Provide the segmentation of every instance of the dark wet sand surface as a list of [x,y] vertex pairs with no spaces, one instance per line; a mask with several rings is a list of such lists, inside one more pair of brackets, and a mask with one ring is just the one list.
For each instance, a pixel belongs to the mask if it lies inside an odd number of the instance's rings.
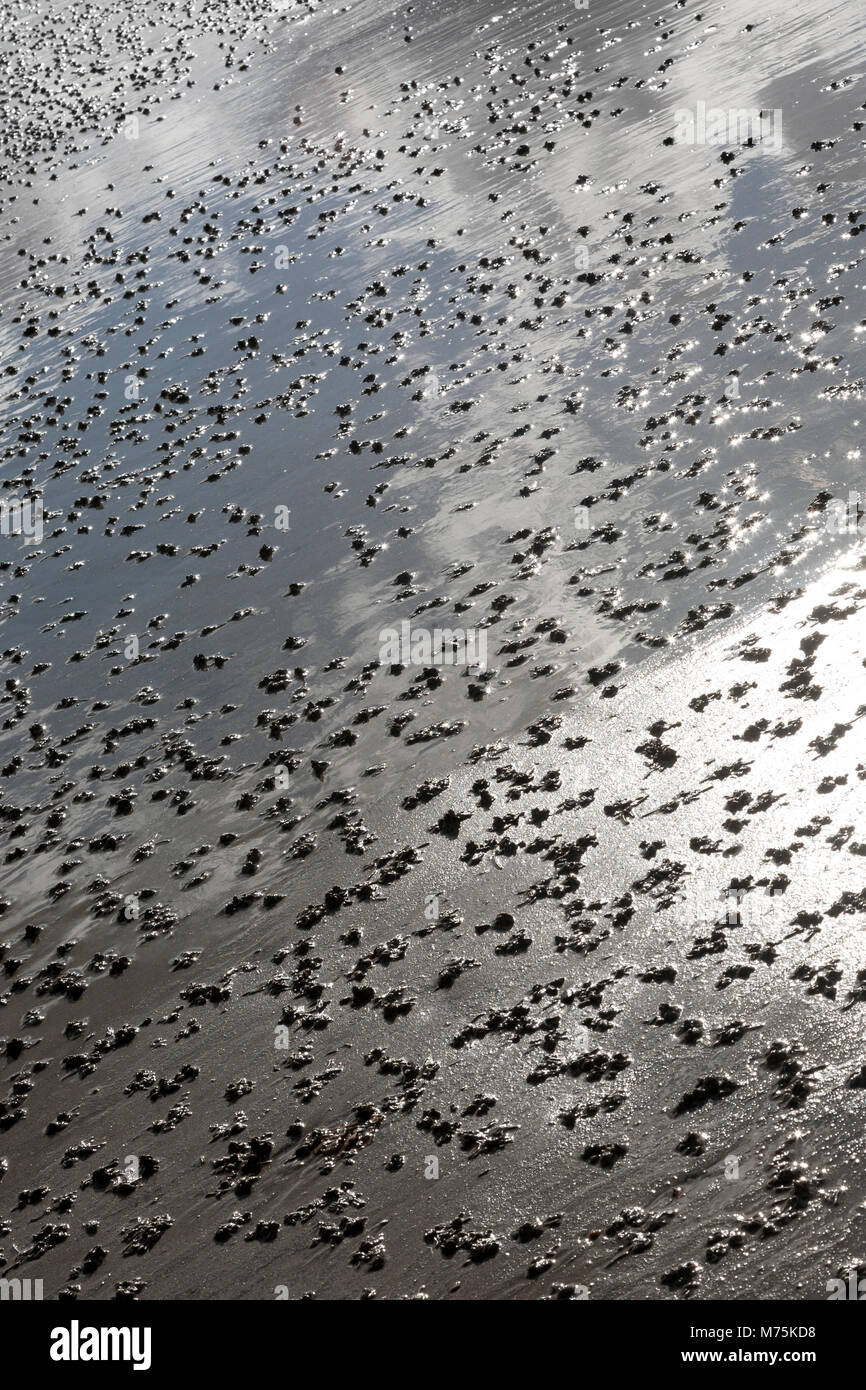
[[[0,1275],[43,1278],[46,1298],[826,1299],[828,1279],[866,1265],[862,1136],[866,1101],[864,558],[862,539],[827,528],[828,509],[862,487],[864,22],[851,5],[637,4],[322,5],[251,0],[209,6],[104,2],[5,7],[0,292],[2,500],[42,496],[43,539],[0,534],[3,671],[0,934]],[[380,631],[402,624],[485,632],[488,670],[380,661]],[[698,104],[782,112],[782,146],[675,143],[675,110]]]

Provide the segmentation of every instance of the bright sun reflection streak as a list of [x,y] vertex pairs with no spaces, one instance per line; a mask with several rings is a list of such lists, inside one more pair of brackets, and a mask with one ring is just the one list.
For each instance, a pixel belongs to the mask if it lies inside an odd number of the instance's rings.
[[[866,777],[866,703],[862,698],[862,621],[857,600],[860,551],[841,554],[795,600],[776,611],[763,609],[744,616],[737,627],[710,641],[700,635],[642,666],[622,682],[617,702],[618,720],[602,743],[565,761],[562,791],[574,795],[609,774],[645,818],[660,801],[651,765],[642,781],[630,788],[623,772],[634,759],[637,730],[647,727],[646,713],[665,701],[667,730],[661,735],[676,753],[678,786],[703,788],[701,795],[667,807],[664,836],[675,845],[677,833],[717,842],[721,823],[738,847],[735,858],[702,867],[700,883],[708,901],[722,893],[732,874],[750,886],[741,931],[743,941],[800,942],[805,954],[819,925],[820,956],[856,970],[862,966],[862,860],[866,847],[857,837]],[[634,849],[634,822],[620,828],[615,818],[605,829],[612,839],[608,863]],[[767,1000],[767,977],[758,973],[742,986],[742,997],[758,1008]],[[727,764],[748,767],[748,781],[713,781],[714,770]],[[681,912],[648,924],[650,937],[682,920]],[[751,790],[732,815],[737,792],[744,785],[761,790],[759,817]],[[704,699],[712,700],[712,725],[694,717]],[[773,887],[768,911],[755,914],[758,907]],[[576,715],[572,733],[590,731]],[[738,820],[749,830],[740,844]]]

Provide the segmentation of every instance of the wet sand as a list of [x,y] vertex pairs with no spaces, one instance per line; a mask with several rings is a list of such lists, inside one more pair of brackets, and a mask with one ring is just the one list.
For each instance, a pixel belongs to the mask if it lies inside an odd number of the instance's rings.
[[[0,1276],[43,1278],[46,1298],[826,1299],[828,1280],[863,1266],[864,926],[863,541],[827,521],[860,488],[863,384],[862,21],[848,6],[605,5],[326,7],[243,0],[210,10],[105,2],[8,8],[0,57],[11,105],[1,142],[2,501],[42,498],[42,538],[5,524],[0,540],[4,694],[0,930]],[[776,112],[772,141],[678,142],[675,112],[699,105]],[[384,658],[383,631],[483,633],[487,667]]]

